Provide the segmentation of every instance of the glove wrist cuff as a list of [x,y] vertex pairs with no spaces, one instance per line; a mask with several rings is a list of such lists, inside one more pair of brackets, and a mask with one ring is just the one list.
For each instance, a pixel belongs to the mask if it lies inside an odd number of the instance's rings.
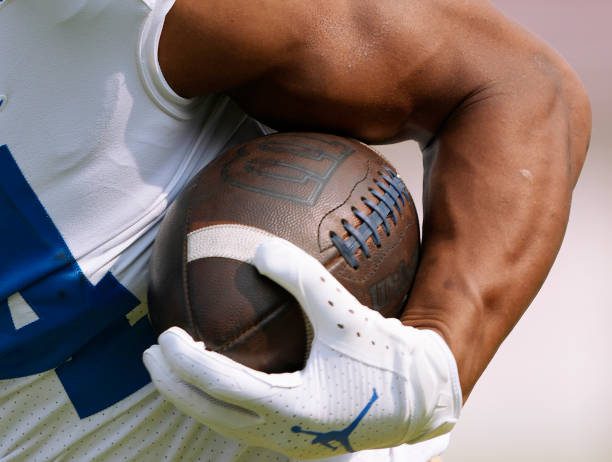
[[436,342],[444,353],[446,360],[449,373],[449,382],[453,399],[453,413],[458,420],[463,403],[463,398],[457,363],[453,353],[444,339],[438,332],[431,330],[427,330],[433,341]]
[[456,361],[450,349],[444,339],[436,332],[432,330],[417,330],[422,339],[419,349],[413,352],[410,378],[408,383],[410,404],[410,418],[409,427],[404,438],[403,443],[414,443],[430,439],[450,432],[458,420],[460,415],[462,404],[462,394]]

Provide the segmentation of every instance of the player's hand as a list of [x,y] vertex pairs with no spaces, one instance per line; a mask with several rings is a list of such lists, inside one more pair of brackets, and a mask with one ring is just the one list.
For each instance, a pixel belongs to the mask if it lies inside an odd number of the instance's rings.
[[254,261],[257,269],[292,293],[302,306],[313,328],[314,335],[305,369],[294,373],[268,374],[251,369],[206,349],[202,342],[196,342],[180,328],[171,328],[160,336],[158,344],[145,351],[144,361],[158,390],[182,411],[222,434],[239,439],[251,445],[265,447],[295,458],[319,458],[365,449],[394,446],[424,440],[450,431],[459,417],[462,399],[455,359],[444,341],[436,332],[403,326],[397,319],[387,319],[360,304],[320,263],[297,247],[281,239],[273,239],[259,246]]

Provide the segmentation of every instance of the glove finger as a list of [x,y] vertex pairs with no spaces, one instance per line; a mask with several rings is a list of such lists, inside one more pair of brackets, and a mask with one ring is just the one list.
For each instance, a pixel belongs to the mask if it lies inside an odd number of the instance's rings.
[[206,350],[201,342],[196,342],[184,331],[177,327],[172,327],[160,335],[159,344],[165,360],[172,369],[182,380],[220,400],[247,407],[254,408],[257,404],[249,402],[279,393],[284,389],[298,386],[301,382],[300,373],[274,374],[268,374],[251,369],[220,354]]
[[231,430],[259,424],[263,421],[257,414],[251,411],[219,400],[191,386],[180,379],[172,370],[165,360],[161,349],[157,344],[144,351],[143,361],[157,390],[178,409],[185,414],[210,427],[217,432],[230,436]]
[[292,294],[298,301],[308,316],[316,331],[319,327],[337,322],[346,315],[347,307],[360,310],[365,309],[353,295],[349,292],[314,258],[293,244],[280,238],[273,238],[263,243],[257,248],[253,263],[260,273],[273,280]]

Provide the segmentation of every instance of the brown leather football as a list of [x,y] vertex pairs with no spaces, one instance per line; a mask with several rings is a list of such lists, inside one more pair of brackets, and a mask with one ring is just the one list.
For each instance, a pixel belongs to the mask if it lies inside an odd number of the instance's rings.
[[282,133],[259,138],[230,149],[198,174],[172,205],[164,219],[154,246],[150,269],[149,308],[151,321],[158,333],[176,324],[209,348],[266,373],[300,370],[305,360],[307,336],[303,314],[296,300],[282,288],[257,272],[248,262],[258,242],[269,235],[279,236],[297,245],[319,260],[336,278],[364,304],[388,317],[399,316],[410,291],[418,261],[419,243],[418,217],[411,196],[392,166],[372,149],[357,141],[336,136],[310,133]]

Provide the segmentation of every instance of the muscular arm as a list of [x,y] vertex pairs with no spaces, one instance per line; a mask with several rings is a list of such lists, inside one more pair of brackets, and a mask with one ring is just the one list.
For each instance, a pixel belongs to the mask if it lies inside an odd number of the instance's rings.
[[343,2],[260,0],[178,0],[166,21],[160,45],[160,63],[169,82],[181,95],[190,96],[212,92],[227,92],[252,115],[279,129],[307,129],[334,132],[373,142],[389,142],[412,137],[421,143],[425,156],[425,204],[422,260],[413,292],[403,317],[405,324],[435,329],[446,339],[457,360],[465,399],[506,335],[512,329],[540,287],[558,251],[567,221],[572,191],[584,160],[590,133],[590,108],[582,87],[570,69],[552,50],[506,19],[485,1],[360,0]]
[[560,246],[568,219],[572,190],[579,174],[587,147],[589,116],[586,104],[571,97],[574,83],[561,80],[555,86],[532,80],[526,83],[511,81],[486,90],[466,100],[452,115],[438,135],[424,151],[426,169],[424,199],[423,255],[413,293],[403,317],[404,322],[413,326],[433,328],[443,333],[457,359],[465,398],[505,337],[513,327],[538,291],[547,274]]

